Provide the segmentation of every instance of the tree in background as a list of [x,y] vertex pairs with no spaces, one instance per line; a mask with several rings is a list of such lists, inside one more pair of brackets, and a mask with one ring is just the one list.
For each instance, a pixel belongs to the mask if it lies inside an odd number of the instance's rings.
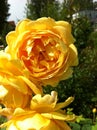
[[35,19],[45,16],[54,18],[56,20],[66,20],[70,22],[71,22],[72,18],[72,15],[77,12],[83,10],[88,10],[88,9],[90,10],[94,8],[94,5],[93,0],[65,0],[61,3],[60,4],[59,0],[51,0],[53,1],[49,0],[27,0],[26,11],[26,17],[31,19]]
[[11,14],[8,13],[9,9],[9,7],[8,0],[0,0],[0,33],[1,35],[4,27],[5,21],[6,23],[8,16]]
[[93,8],[93,0],[73,0],[73,4],[74,4],[77,11],[88,10],[92,10]]
[[60,3],[56,0],[29,0],[31,1],[28,0],[27,3],[26,14],[27,18],[34,19],[36,19],[44,16],[51,17],[57,20],[59,19],[60,9]]
[[72,32],[74,36],[76,39],[75,43],[79,53],[80,54],[82,50],[88,46],[88,40],[90,36],[90,35],[93,31],[93,27],[90,21],[87,17],[81,17],[79,18],[78,18],[74,20],[72,20],[72,26],[73,32]]
[[90,10],[94,9],[94,5],[93,0],[64,0],[62,4],[61,5],[61,18],[65,19],[63,20],[68,20],[70,23],[72,20],[72,16],[73,14],[83,10]]

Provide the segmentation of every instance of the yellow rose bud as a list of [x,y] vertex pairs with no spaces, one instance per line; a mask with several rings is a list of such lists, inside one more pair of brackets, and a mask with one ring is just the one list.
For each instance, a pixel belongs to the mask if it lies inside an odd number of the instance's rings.
[[92,112],[95,113],[96,113],[97,109],[96,111],[96,108],[93,108]]
[[7,36],[6,38],[8,46],[7,45],[6,52],[11,55],[12,59],[18,59],[22,61],[24,65],[30,73],[30,81],[34,79],[36,83],[39,83],[39,85],[46,85],[48,84],[54,86],[61,80],[62,80],[66,79],[70,77],[72,73],[72,69],[71,68],[72,66],[76,66],[78,63],[77,49],[74,45],[74,41],[75,41],[71,33],[71,26],[68,22],[64,21],[56,21],[53,19],[45,17],[41,18],[40,18],[35,21],[34,21],[27,19],[24,20],[19,22],[16,27],[15,31],[10,32]]

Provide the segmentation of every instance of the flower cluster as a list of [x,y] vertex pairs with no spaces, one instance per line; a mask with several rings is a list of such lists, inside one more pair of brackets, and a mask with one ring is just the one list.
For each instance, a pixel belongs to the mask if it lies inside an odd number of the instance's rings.
[[8,117],[8,121],[0,126],[2,127],[6,127],[7,130],[52,130],[50,129],[57,130],[70,130],[69,126],[67,125],[65,121],[70,121],[75,119],[75,115],[67,115],[66,112],[61,109],[69,105],[74,99],[73,97],[69,97],[65,102],[61,103],[57,103],[57,93],[53,91],[49,94],[43,94],[43,86],[49,85],[56,86],[60,80],[64,80],[68,78],[72,75],[72,67],[77,65],[78,63],[77,50],[74,44],[75,39],[73,37],[71,33],[71,27],[69,23],[65,21],[56,21],[51,18],[44,17],[38,19],[34,21],[27,19],[20,21],[17,25],[15,30],[7,34],[6,39],[8,45],[4,50],[0,51],[0,103],[6,107],[0,109],[0,114]]

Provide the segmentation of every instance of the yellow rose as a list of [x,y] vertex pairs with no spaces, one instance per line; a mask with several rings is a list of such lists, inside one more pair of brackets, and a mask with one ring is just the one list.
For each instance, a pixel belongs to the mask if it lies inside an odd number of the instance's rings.
[[8,125],[6,130],[71,130],[69,126],[63,121],[53,119],[51,120],[42,116],[41,114],[35,113],[31,113],[31,115],[28,111],[28,113],[22,115],[21,113],[20,116],[20,117],[13,118],[12,120],[8,122]]
[[31,75],[31,80],[34,79],[40,83],[41,85],[45,85],[49,84],[53,86],[61,80],[67,79],[67,78],[71,76],[72,72],[72,71],[71,67],[77,65],[78,63],[76,46],[75,48],[74,43],[74,39],[71,33],[71,26],[68,22],[62,21],[54,21],[54,19],[43,17],[44,18],[40,18],[35,21],[34,21],[27,19],[24,20],[18,23],[15,30],[9,33],[6,38],[8,45],[6,49],[6,52],[11,54],[11,57],[14,59],[19,59],[22,61],[23,61],[25,67],[30,71]]
[[53,91],[51,94],[52,95],[47,94],[42,97],[40,94],[38,94],[33,97],[32,98],[30,106],[30,108],[24,109],[20,108],[16,108],[10,120],[1,126],[1,127],[5,127],[6,125],[7,129],[6,130],[39,130],[71,130],[68,125],[67,125],[65,121],[70,121],[75,119],[75,115],[68,115],[64,112],[66,111],[61,110],[61,108],[65,107],[70,104],[73,100],[74,99],[73,97],[69,97],[65,102],[61,103],[57,103],[57,93]]
[[14,60],[14,59],[12,60],[9,54],[6,53],[2,51],[0,51],[0,85],[6,86],[4,87],[6,88],[7,86],[14,87],[9,89],[13,89],[15,91],[16,89],[17,93],[19,91],[24,94],[26,95],[29,94],[27,95],[32,95],[32,93],[36,93],[34,94],[40,93],[42,92],[40,87],[39,89],[34,83],[29,80],[29,74],[27,69],[26,71],[26,69],[19,60]]
[[24,76],[23,71],[25,70],[21,70],[22,68],[23,67],[19,64],[18,60],[17,62],[15,61],[11,61],[10,56],[11,55],[4,53],[6,52],[0,51],[0,103],[1,103],[6,107],[14,109],[14,108],[19,107],[23,108],[26,107],[32,97],[33,90],[32,92],[29,86],[28,88],[28,85],[20,78]]

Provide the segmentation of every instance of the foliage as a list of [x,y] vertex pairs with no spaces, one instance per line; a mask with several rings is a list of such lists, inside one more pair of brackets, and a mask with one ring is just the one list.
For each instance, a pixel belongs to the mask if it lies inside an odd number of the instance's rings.
[[26,14],[27,18],[34,19],[36,19],[44,16],[51,17],[57,20],[59,19],[59,16],[60,12],[59,14],[60,9],[60,5],[58,1],[56,0],[51,0],[53,1],[49,0],[44,1],[46,0],[31,0],[30,4],[29,2],[27,3]]
[[76,0],[73,0],[73,4],[76,5],[74,7],[78,10],[76,11],[87,10],[92,10],[93,8],[93,0],[78,0],[80,1]]
[[[4,116],[0,116],[0,124],[1,124],[7,121],[7,120]],[[0,128],[0,130],[7,130],[4,128]]]
[[1,0],[0,3],[0,49],[3,49],[6,45],[6,38],[5,38],[7,33],[12,30],[13,30],[13,28],[7,21],[7,19],[9,16],[10,15],[8,11],[9,11],[10,4],[9,6],[8,1],[8,0]]
[[96,49],[97,49],[97,31],[93,31],[89,37],[89,45],[90,43],[92,47]]
[[[93,100],[95,96],[96,94],[97,96],[97,89],[96,91],[97,86],[96,82],[97,76],[97,44],[96,40],[97,40],[96,36],[96,32],[93,32],[92,26],[90,22],[84,18],[85,19],[81,18],[83,19],[80,19],[73,24],[73,32],[74,36],[76,39],[76,43],[75,43],[78,49],[79,55],[79,64],[75,69],[75,71],[73,77],[73,82],[72,86],[74,86],[75,100],[74,109],[76,109],[76,111],[80,111],[77,113],[81,114],[81,113],[85,115],[83,116],[90,117],[91,115],[91,109],[96,105],[97,101],[97,98],[95,101]],[[77,22],[77,25],[74,24]]]
[[31,1],[27,1],[26,9],[25,14],[26,12],[26,17],[31,19],[35,19],[45,16],[54,18],[56,20],[62,20],[60,19],[70,21],[72,20],[72,15],[77,12],[82,10],[86,10],[88,9],[90,10],[94,8],[94,4],[93,0],[78,0],[80,1],[76,0],[64,0],[61,4],[59,0],[51,0],[53,1],[49,0],[29,0]]
[[62,4],[61,5],[61,12],[60,10],[61,14],[61,18],[64,20],[67,20],[71,22],[72,18],[72,16],[73,14],[83,10],[90,10],[94,9],[94,5],[93,0],[64,0]]
[[82,113],[85,116],[90,117],[91,112],[92,108],[96,105],[97,101],[93,101],[93,99],[97,93],[97,84],[95,84],[97,76],[97,62],[96,58],[97,54],[97,50],[94,48],[88,47],[84,49],[83,50],[80,55],[79,64],[79,66],[75,69],[75,73],[73,78],[74,82],[72,85],[73,86],[74,86],[75,103],[74,106],[75,111],[79,111],[79,115],[80,114]]
[[[60,12],[59,8],[60,10],[60,5],[58,1],[54,1],[52,2],[48,2],[46,6],[44,6],[44,9],[41,13],[42,18],[44,16],[54,18],[56,20],[60,19],[59,16],[60,18],[59,14],[60,16]],[[52,12],[53,12],[53,13],[52,14]]]
[[8,12],[10,4],[9,6],[8,1],[9,0],[1,0],[0,3],[0,34],[2,34],[2,32],[4,28],[3,29],[5,22],[10,14]]
[[76,40],[75,44],[77,48],[79,53],[83,50],[82,49],[86,48],[88,45],[88,40],[90,36],[91,32],[93,32],[93,28],[91,22],[85,17],[80,17],[80,18],[73,20],[72,21],[72,26],[73,32],[72,32]]
[[14,30],[15,26],[15,25],[10,24],[12,23],[6,22],[5,21],[4,26],[2,32],[0,35],[0,46],[2,50],[2,47],[5,48],[7,44],[6,41],[6,36],[8,33],[9,32],[13,30]]
[[96,124],[93,124],[92,119],[89,119],[87,118],[83,120],[78,123],[76,121],[75,123],[71,122],[68,124],[71,126],[72,130],[97,130],[97,119],[95,123]]

